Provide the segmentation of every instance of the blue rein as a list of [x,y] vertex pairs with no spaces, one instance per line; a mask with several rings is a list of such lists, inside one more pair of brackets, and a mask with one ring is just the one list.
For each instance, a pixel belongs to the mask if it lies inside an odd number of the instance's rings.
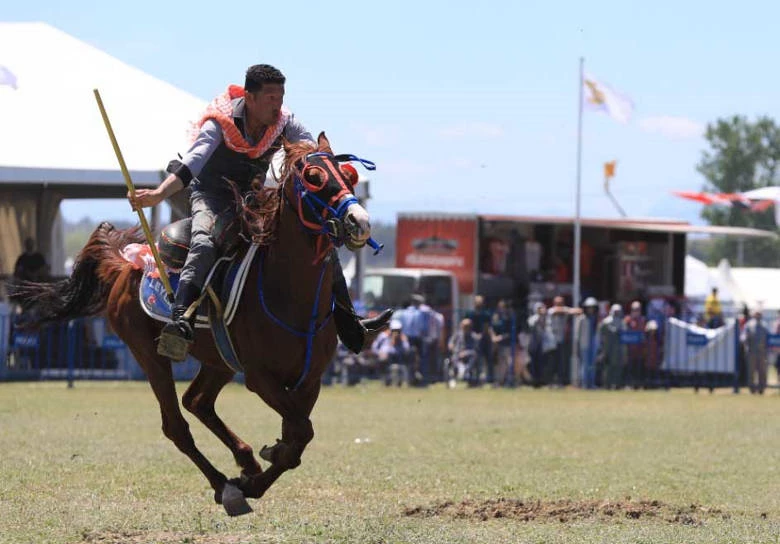
[[330,310],[321,323],[317,326],[317,316],[322,284],[326,268],[329,263],[329,259],[325,259],[321,268],[314,302],[307,331],[300,331],[288,325],[282,321],[271,312],[266,303],[264,295],[263,282],[263,272],[265,252],[262,251],[260,257],[258,277],[257,283],[260,303],[263,310],[268,317],[277,325],[293,335],[306,339],[306,346],[304,366],[301,375],[292,389],[293,392],[298,389],[310,372],[314,338],[329,322],[334,310],[335,300],[335,294],[331,296]]
[[[317,317],[321,291],[326,268],[330,263],[330,257],[325,258],[321,267],[313,306],[307,330],[301,331],[286,324],[272,313],[266,304],[263,286],[263,272],[265,253],[261,251],[257,284],[260,303],[265,314],[278,326],[297,337],[306,339],[305,358],[303,371],[291,390],[296,391],[302,384],[310,372],[314,338],[329,322],[333,314],[335,303],[335,294],[331,294],[330,310],[321,323],[317,325]],[[311,233],[318,235],[329,235],[334,241],[334,245],[340,245],[344,242],[338,238],[337,234],[330,230],[327,220],[321,217],[322,211],[326,210],[330,215],[341,222],[349,206],[353,204],[359,204],[359,200],[352,195],[342,199],[335,209],[318,197],[314,192],[306,190],[299,176],[295,174],[293,178],[295,195],[313,211],[320,229]],[[358,161],[368,170],[375,170],[375,163],[352,155],[339,155],[333,156],[328,153],[320,152],[308,154],[305,159],[318,156],[331,156],[337,161]],[[384,247],[369,237],[367,244],[378,252]]]
[[[343,198],[338,207],[334,208],[322,200],[313,192],[306,189],[297,173],[293,178],[295,193],[307,206],[313,213],[320,227],[320,231],[314,231],[315,234],[325,234],[331,237],[335,246],[339,247],[343,244],[343,240],[339,239],[338,235],[330,230],[326,219],[321,218],[322,211],[327,210],[331,216],[341,221],[349,207],[354,204],[360,204],[359,200],[353,195]],[[315,152],[307,155],[305,159],[321,156],[334,158],[337,162],[354,161],[358,162],[371,171],[377,169],[374,162],[349,154],[337,155],[333,156],[325,152]],[[367,243],[374,251],[375,256],[383,249],[384,245],[377,242],[369,236]]]

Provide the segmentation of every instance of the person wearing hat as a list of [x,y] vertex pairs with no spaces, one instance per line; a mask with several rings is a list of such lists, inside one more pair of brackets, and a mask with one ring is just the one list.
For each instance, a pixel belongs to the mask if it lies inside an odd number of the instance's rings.
[[597,328],[598,324],[598,301],[593,297],[587,297],[583,304],[583,312],[574,318],[572,372],[571,380],[573,385],[578,385],[585,389],[594,389],[596,385],[596,358],[598,342]]
[[376,338],[371,347],[372,351],[376,356],[379,362],[381,368],[385,369],[386,374],[385,381],[386,385],[390,385],[393,381],[393,375],[401,373],[404,376],[397,380],[396,384],[400,386],[403,382],[408,382],[409,368],[409,363],[411,356],[411,347],[408,339],[402,331],[403,327],[402,322],[397,319],[393,319],[390,323],[389,330],[382,333]]
[[620,389],[623,385],[623,373],[626,359],[625,352],[625,346],[620,343],[620,333],[626,325],[623,319],[623,307],[619,304],[613,304],[610,309],[609,315],[602,321],[598,328],[598,336],[599,348],[596,365],[601,366],[602,376],[602,386],[607,389]]

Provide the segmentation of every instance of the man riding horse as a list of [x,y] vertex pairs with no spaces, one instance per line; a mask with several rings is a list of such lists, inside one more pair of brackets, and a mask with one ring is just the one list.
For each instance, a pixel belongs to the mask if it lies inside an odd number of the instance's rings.
[[[224,251],[232,246],[241,229],[236,194],[242,197],[252,192],[253,185],[262,186],[273,155],[281,148],[283,140],[291,143],[315,140],[308,131],[283,104],[285,77],[278,69],[268,65],[254,65],[247,69],[244,88],[233,86],[211,103],[195,128],[197,132],[189,150],[181,159],[169,162],[167,178],[155,189],[140,189],[128,197],[134,209],[153,206],[186,187],[191,186],[192,231],[189,252],[181,272],[172,310],[172,321],[163,328],[157,353],[177,360],[182,357],[167,350],[166,346],[184,343],[191,345],[194,335],[193,325],[195,313],[186,311],[199,298],[210,269],[217,259],[219,250]],[[388,325],[393,310],[387,310],[374,319],[361,319],[354,310],[336,251],[332,250],[335,267],[333,290],[335,297],[334,315],[340,339],[351,351],[360,352]]]

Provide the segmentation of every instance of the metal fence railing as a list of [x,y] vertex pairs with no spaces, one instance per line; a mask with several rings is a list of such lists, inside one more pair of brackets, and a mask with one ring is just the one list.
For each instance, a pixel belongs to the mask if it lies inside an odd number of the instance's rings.
[[[689,387],[706,389],[752,387],[753,382],[762,380],[759,376],[780,349],[780,334],[766,334],[765,364],[749,364],[737,319],[727,319],[725,325],[716,329],[707,329],[673,318],[656,321],[642,320],[641,328],[633,329],[621,321],[618,326],[605,327],[602,320],[590,327],[577,321],[583,317],[570,313],[553,328],[549,323],[542,327],[536,327],[512,313],[510,326],[500,323],[504,330],[511,330],[509,341],[493,342],[498,333],[490,328],[461,353],[453,353],[448,347],[461,319],[475,315],[463,312],[442,338],[423,334],[421,338],[407,337],[406,351],[379,346],[356,355],[340,350],[324,380],[326,384],[337,382],[353,385],[364,379],[379,378],[389,384],[405,380],[411,385],[424,385],[443,380],[452,386],[460,382],[470,386],[491,385],[513,387],[521,385],[558,387],[571,385],[583,388],[658,388]],[[582,334],[574,334],[577,326]]]
[[[602,325],[583,328],[590,337],[586,342],[575,334],[577,316],[569,315],[558,324],[563,328],[534,328],[512,313],[496,322],[490,317],[481,320],[491,323],[487,333],[460,344],[458,353],[451,351],[452,339],[462,318],[475,316],[464,312],[439,335],[405,337],[406,350],[397,350],[390,344],[404,338],[404,330],[385,333],[384,346],[355,355],[340,348],[333,364],[323,378],[324,383],[358,384],[361,379],[378,379],[390,384],[426,385],[437,382],[514,387],[522,385],[555,387],[571,385],[584,388],[651,388],[690,387],[700,389],[755,387],[766,382],[767,367],[780,349],[780,334],[764,333],[758,347],[742,341],[744,335],[735,319],[727,319],[725,326],[715,329],[705,329],[670,317],[640,330],[618,327],[613,331],[604,331]],[[23,380],[106,380],[144,379],[144,373],[128,348],[101,317],[79,319],[48,325],[34,332],[20,327],[20,318],[6,305],[0,305],[0,381]],[[200,365],[195,359],[173,364],[174,378],[188,381],[196,375]],[[496,342],[502,331],[508,334]]]
[[[0,381],[41,380],[67,380],[70,385],[76,380],[115,380],[144,379],[144,373],[126,345],[109,327],[104,317],[82,318],[46,325],[37,330],[28,330],[22,327],[23,318],[7,310],[0,312]],[[173,365],[174,377],[181,380],[193,379],[199,368],[199,363],[190,357],[187,361]]]

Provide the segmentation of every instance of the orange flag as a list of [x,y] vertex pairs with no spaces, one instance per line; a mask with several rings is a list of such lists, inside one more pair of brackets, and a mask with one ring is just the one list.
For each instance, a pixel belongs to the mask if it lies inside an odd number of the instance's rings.
[[604,175],[606,179],[609,179],[615,176],[615,173],[616,161],[615,160],[608,162],[604,163]]

